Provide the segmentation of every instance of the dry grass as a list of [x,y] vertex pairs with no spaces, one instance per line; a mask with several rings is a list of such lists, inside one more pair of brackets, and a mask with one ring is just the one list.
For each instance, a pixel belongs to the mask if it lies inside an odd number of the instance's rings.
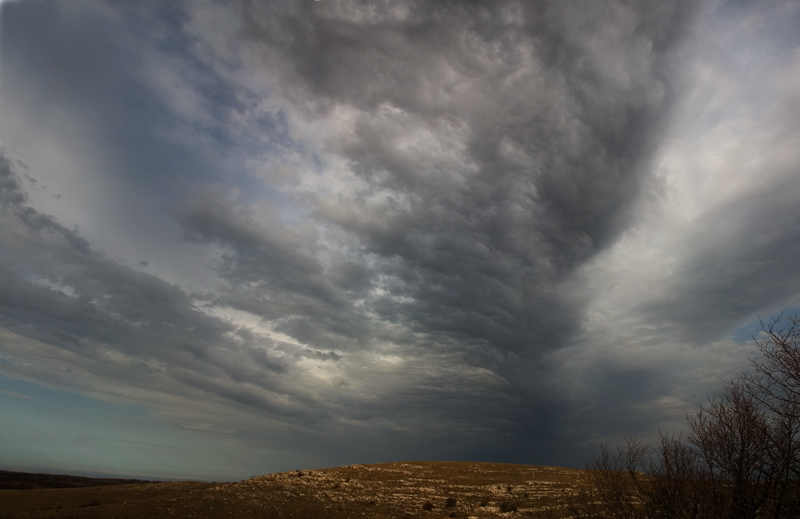
[[212,518],[222,517],[303,519],[346,518],[458,517],[465,518],[528,517],[554,518],[569,517],[566,505],[588,485],[588,471],[552,467],[466,462],[410,462],[351,466],[317,470],[294,471],[256,477],[237,483],[214,484],[191,482],[177,482],[62,489],[0,490],[0,518],[140,518],[154,519],[163,517]]

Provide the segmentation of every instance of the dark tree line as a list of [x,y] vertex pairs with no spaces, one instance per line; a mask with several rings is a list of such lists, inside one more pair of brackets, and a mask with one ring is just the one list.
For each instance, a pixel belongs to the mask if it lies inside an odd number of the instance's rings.
[[780,317],[762,325],[764,339],[754,339],[760,356],[753,360],[753,373],[742,374],[725,385],[722,396],[710,398],[708,404],[687,417],[688,432],[679,436],[660,434],[656,445],[650,446],[637,438],[628,439],[626,445],[613,449],[606,444],[588,466],[592,471],[593,488],[580,505],[574,506],[572,512],[578,518],[630,519],[637,518],[694,519],[761,519],[800,518],[800,317],[794,316],[784,323]]

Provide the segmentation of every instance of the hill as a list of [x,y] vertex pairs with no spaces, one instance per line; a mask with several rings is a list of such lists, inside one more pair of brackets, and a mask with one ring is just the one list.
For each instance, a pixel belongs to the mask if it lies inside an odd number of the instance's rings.
[[147,517],[153,519],[165,517],[206,518],[232,517],[243,518],[284,518],[288,519],[440,517],[483,518],[506,517],[568,517],[567,503],[588,485],[588,471],[555,467],[463,462],[407,462],[349,466],[327,469],[294,471],[260,476],[234,483],[168,482],[122,484],[74,488],[0,489],[0,518],[38,518],[69,519],[112,517],[119,519]]
[[133,479],[103,478],[97,478],[78,476],[53,474],[33,473],[0,470],[0,489],[27,489],[50,488],[75,488],[143,483],[148,483],[148,481]]

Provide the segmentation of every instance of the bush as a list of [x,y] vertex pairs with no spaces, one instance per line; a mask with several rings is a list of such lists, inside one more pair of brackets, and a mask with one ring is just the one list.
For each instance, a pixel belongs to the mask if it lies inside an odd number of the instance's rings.
[[448,497],[446,500],[445,505],[445,507],[451,508],[456,506],[456,499],[452,497]]
[[426,511],[430,511],[434,508],[432,503],[428,501],[429,502],[425,502],[422,506],[422,509]]

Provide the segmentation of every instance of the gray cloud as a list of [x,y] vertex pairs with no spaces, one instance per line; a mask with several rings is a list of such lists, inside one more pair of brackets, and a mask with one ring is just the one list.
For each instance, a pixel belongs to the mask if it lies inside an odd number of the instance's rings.
[[685,339],[700,344],[714,339],[729,329],[730,323],[752,318],[753,308],[774,310],[781,307],[790,306],[800,290],[800,281],[797,277],[795,260],[800,252],[800,215],[795,210],[797,197],[800,193],[800,186],[794,174],[787,178],[748,193],[743,197],[708,212],[695,230],[687,236],[686,248],[692,251],[676,274],[674,283],[664,297],[646,309],[653,314],[682,326]]
[[[401,423],[406,402],[418,402],[432,414],[452,407],[462,417],[473,407],[483,409],[484,416],[465,421],[483,431],[512,429],[514,439],[536,429],[543,443],[545,424],[571,412],[567,399],[542,396],[553,382],[541,357],[567,344],[576,332],[582,305],[564,300],[556,288],[580,265],[611,245],[627,226],[667,113],[672,99],[670,49],[683,32],[691,9],[678,3],[633,7],[619,3],[589,4],[580,12],[556,4],[478,3],[456,5],[419,2],[396,10],[386,4],[243,4],[245,29],[269,70],[281,70],[282,93],[308,117],[332,120],[342,129],[327,140],[328,151],[344,158],[353,168],[336,194],[300,191],[300,200],[311,208],[319,229],[295,228],[247,215],[229,195],[207,192],[191,199],[177,216],[189,239],[217,244],[226,250],[217,273],[231,285],[218,301],[277,322],[275,328],[301,342],[341,351],[370,350],[378,339],[393,341],[401,358],[421,354],[433,364],[440,355],[459,365],[480,366],[498,375],[505,387],[473,396],[452,373],[432,384],[421,374],[424,391],[385,394],[380,407]],[[494,421],[485,414],[497,390],[507,395],[497,413],[517,418]],[[343,242],[325,245],[316,234],[320,228],[338,236]],[[344,271],[355,273],[356,285],[341,284]],[[462,389],[435,396],[448,383]],[[407,371],[405,384],[414,388],[415,374]],[[428,369],[442,376],[443,367],[432,365]],[[366,413],[362,402],[351,413]]]
[[[239,333],[240,341],[234,341],[229,336],[237,327],[196,310],[189,295],[178,287],[120,264],[93,250],[78,234],[25,204],[27,198],[8,159],[2,157],[0,167],[4,254],[0,276],[4,327],[18,334],[70,350],[85,358],[100,362],[106,349],[126,354],[131,365],[143,360],[145,366],[154,361],[176,376],[220,377],[257,380],[262,386],[269,386],[269,374],[285,371],[285,367],[259,348],[259,338]],[[238,366],[241,353],[259,363],[258,377]],[[145,380],[127,380],[131,383],[146,383]],[[100,375],[105,369],[99,365]]]
[[[743,351],[726,336],[761,311],[793,302],[800,290],[792,269],[797,256],[796,157],[786,144],[797,131],[792,53],[760,71],[776,80],[769,108],[755,106],[752,86],[726,53],[754,47],[738,35],[766,42],[764,23],[786,6],[779,2],[750,7],[688,2],[357,1],[141,3],[137,6],[94,0],[80,4],[18,5],[6,9],[22,29],[4,30],[2,139],[7,146],[0,162],[0,332],[8,335],[2,372],[146,403],[158,419],[256,449],[290,449],[327,464],[409,458],[476,459],[580,465],[594,440],[674,424],[684,408],[741,366],[733,359]],[[762,183],[747,166],[747,154],[759,156]],[[42,195],[44,183],[65,196],[57,202]],[[40,25],[34,24],[36,10],[50,14]]]
[[[459,334],[522,354],[560,346],[577,309],[566,307],[550,288],[581,262],[611,243],[625,225],[627,207],[636,198],[662,114],[670,107],[668,49],[682,30],[689,8],[678,3],[644,4],[591,3],[578,10],[555,4],[413,2],[396,9],[376,2],[366,6],[346,2],[285,6],[245,3],[245,20],[252,36],[265,46],[270,65],[287,71],[287,95],[308,95],[299,101],[326,111],[340,102],[357,110],[350,134],[336,136],[333,144],[352,164],[363,185],[334,200],[313,198],[318,218],[355,234],[364,250],[383,259],[393,295],[415,301],[401,308],[387,300],[376,308],[391,319],[410,318],[420,329]],[[437,144],[408,142],[412,127]]]

